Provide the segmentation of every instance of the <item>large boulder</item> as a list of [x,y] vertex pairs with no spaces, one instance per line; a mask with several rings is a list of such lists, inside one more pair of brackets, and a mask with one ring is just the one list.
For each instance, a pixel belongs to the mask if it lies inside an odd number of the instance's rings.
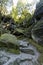
[[34,15],[34,17],[38,20],[40,20],[43,16],[43,0],[41,0],[39,1],[41,2],[37,3],[36,8]]
[[3,46],[11,48],[19,48],[19,43],[17,39],[14,35],[5,33],[6,34],[2,34],[0,38],[0,46],[2,46],[3,48]]
[[32,36],[33,40],[43,45],[43,20],[38,21],[37,23],[33,28],[31,34],[32,32]]

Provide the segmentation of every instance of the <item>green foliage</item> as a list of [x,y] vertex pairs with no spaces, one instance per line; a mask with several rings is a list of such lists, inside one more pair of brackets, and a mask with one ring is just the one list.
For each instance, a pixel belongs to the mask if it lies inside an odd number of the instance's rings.
[[12,7],[12,10],[11,15],[15,22],[16,20],[17,22],[17,18],[18,12],[16,8]]
[[13,7],[12,10],[11,15],[15,22],[20,23],[24,22],[24,23],[28,22],[29,24],[29,22],[32,17],[28,10],[27,9],[23,9],[21,14],[19,16],[18,13],[18,9]]
[[[24,6],[27,6],[24,4],[19,0],[16,7],[15,6],[15,9],[13,5],[11,15],[15,22],[20,23],[24,23],[22,22],[27,23],[25,22],[29,23],[29,22],[32,17],[28,9]],[[24,26],[25,26],[25,25],[24,24]]]
[[0,10],[2,14],[2,15],[6,15],[7,11],[6,7],[4,6],[0,6],[0,9],[2,10]]
[[1,0],[0,3],[0,11],[4,16],[7,12],[7,11],[6,7],[7,3],[9,0]]

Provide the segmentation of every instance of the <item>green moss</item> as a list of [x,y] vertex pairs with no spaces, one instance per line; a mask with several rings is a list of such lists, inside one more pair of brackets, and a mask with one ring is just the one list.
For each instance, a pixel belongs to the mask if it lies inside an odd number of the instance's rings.
[[43,46],[40,45],[31,39],[29,39],[29,42],[34,46],[35,46],[40,53],[43,53]]
[[20,53],[19,49],[7,49],[7,51],[11,53],[20,54]]
[[43,64],[43,52],[38,59],[38,61],[40,64],[41,65]]
[[20,54],[20,50],[18,49],[10,48],[4,47],[0,47],[0,50],[5,50],[7,52],[16,54]]
[[14,47],[15,49],[16,46],[19,47],[19,43],[16,37],[17,36],[13,36],[15,35],[4,33],[6,34],[1,35],[0,40],[0,45],[3,45],[1,46],[6,45],[8,47]]

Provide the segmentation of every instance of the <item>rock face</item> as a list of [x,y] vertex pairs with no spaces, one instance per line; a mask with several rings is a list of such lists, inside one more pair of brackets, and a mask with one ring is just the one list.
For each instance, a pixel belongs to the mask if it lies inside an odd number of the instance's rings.
[[35,18],[38,20],[42,19],[40,18],[43,17],[43,1],[39,0],[41,1],[36,5],[36,10],[34,14]]
[[43,20],[39,20],[41,21],[38,21],[36,25],[33,27],[32,32],[32,36],[33,40],[35,40],[37,42],[41,44],[42,43],[43,45]]
[[41,44],[42,43],[43,45],[43,1],[41,0],[40,1],[36,6],[36,8],[33,18],[33,22],[34,20],[35,24],[32,29],[32,32],[31,30],[33,40]]
[[1,35],[0,40],[0,45],[9,47],[14,48],[16,48],[16,45],[18,48],[19,44],[18,41],[16,37],[14,35],[5,33],[6,34]]

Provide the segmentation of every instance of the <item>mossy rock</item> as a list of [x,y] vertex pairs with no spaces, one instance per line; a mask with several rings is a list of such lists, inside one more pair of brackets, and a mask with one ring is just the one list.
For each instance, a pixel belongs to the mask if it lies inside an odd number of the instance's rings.
[[38,59],[39,63],[42,65],[43,65],[43,52]]
[[20,54],[20,50],[18,49],[7,49],[7,52],[18,54]]
[[5,33],[6,34],[1,35],[0,40],[0,46],[4,47],[3,46],[10,48],[17,48],[15,49],[19,48],[19,43],[17,39],[14,35]]

